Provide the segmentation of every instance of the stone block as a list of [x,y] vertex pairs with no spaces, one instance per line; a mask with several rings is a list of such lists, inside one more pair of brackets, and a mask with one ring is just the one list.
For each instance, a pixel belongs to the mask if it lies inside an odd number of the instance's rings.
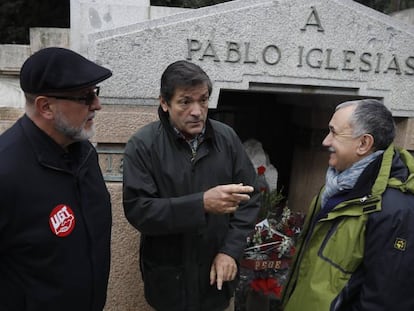
[[0,134],[13,125],[18,118],[24,114],[24,110],[20,108],[8,107],[0,107]]
[[124,215],[122,203],[122,183],[106,183],[111,196],[113,217],[112,238],[111,267],[105,311],[131,310],[150,311],[153,309],[148,306],[144,298],[143,285],[139,268],[139,232],[129,224]]
[[396,118],[396,137],[394,142],[396,146],[404,148],[411,151],[414,151],[414,118]]
[[30,54],[30,47],[27,45],[5,44],[0,46],[0,74],[3,73],[14,74],[19,75],[20,68],[23,63]]
[[43,48],[52,46],[59,47],[70,48],[70,29],[66,28],[51,28],[39,27],[30,28],[30,42],[31,52],[33,53]]
[[102,110],[96,113],[95,121],[96,133],[92,140],[98,143],[114,143],[116,144],[121,143],[126,143],[132,134],[136,132],[139,128],[148,123],[158,119],[158,115],[157,112],[158,106],[131,106],[109,105],[104,105]]

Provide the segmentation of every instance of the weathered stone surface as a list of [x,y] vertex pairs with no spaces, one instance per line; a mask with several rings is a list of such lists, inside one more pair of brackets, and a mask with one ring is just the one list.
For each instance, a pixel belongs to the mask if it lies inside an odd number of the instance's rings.
[[[113,206],[112,263],[106,311],[152,311],[145,301],[142,282],[138,266],[139,233],[125,220],[122,205],[122,154],[125,142],[137,129],[157,118],[157,112],[160,75],[168,64],[178,59],[187,59],[202,66],[215,82],[210,107],[217,108],[220,93],[227,90],[246,92],[289,94],[301,94],[288,103],[295,106],[295,117],[291,122],[294,127],[303,127],[302,137],[294,137],[308,142],[295,145],[291,164],[289,204],[299,210],[306,212],[310,199],[322,185],[327,162],[326,153],[320,150],[320,144],[331,113],[330,109],[314,109],[333,105],[332,99],[371,97],[380,97],[396,116],[398,132],[395,144],[414,151],[414,39],[414,27],[349,0],[279,0],[238,0],[196,10],[185,11],[151,7],[148,0],[71,0],[71,12],[70,47],[113,70],[114,76],[103,83],[101,89],[103,109],[96,114],[96,134],[93,140],[98,150],[100,163],[110,192]],[[10,126],[24,112],[21,94],[13,89],[18,83],[18,73],[23,62],[32,52],[44,46],[57,45],[66,46],[69,42],[66,30],[58,30],[53,36],[48,30],[34,29],[31,33],[32,46],[0,45],[0,106],[11,106],[16,108],[0,108],[0,133]],[[253,100],[250,109],[260,109],[260,103]],[[309,100],[313,94],[328,95],[314,100]],[[284,152],[284,147],[275,142],[277,151]],[[234,111],[238,109],[238,102],[234,102]],[[275,108],[281,103],[274,101]],[[154,16],[163,18],[150,20]],[[172,13],[180,14],[163,17]]]
[[114,76],[106,82],[107,95],[128,102],[135,102],[139,99],[154,99],[158,96],[159,76],[168,64],[175,60],[186,59],[201,65],[215,82],[210,106],[216,108],[220,89],[336,94],[382,98],[395,116],[414,116],[413,94],[414,62],[414,31],[413,27],[350,0],[317,0],[312,2],[301,0],[268,1],[258,0],[238,0],[120,28],[96,33],[90,36],[90,55],[113,70]]
[[95,121],[96,133],[92,140],[98,143],[126,143],[130,136],[134,133],[141,127],[157,119],[158,119],[157,110],[158,106],[142,106],[136,105],[132,106],[120,105],[103,105],[103,109],[96,113]]
[[105,311],[119,311],[123,310],[140,311],[148,311],[152,310],[147,304],[143,298],[143,286],[139,269],[139,257],[138,253],[139,245],[139,232],[129,224],[125,218],[122,203],[122,183],[106,183],[111,194],[113,212],[112,243],[111,268],[107,302]]
[[394,142],[396,146],[402,147],[412,151],[414,151],[414,118],[403,118],[401,119],[397,119],[396,122],[397,130],[395,142]]

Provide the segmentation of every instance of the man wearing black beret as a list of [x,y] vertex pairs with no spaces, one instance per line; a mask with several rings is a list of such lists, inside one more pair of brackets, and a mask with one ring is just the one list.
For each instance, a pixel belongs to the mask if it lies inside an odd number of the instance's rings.
[[52,47],[40,50],[28,58],[22,66],[20,74],[20,84],[26,98],[25,113],[14,125],[0,136],[0,193],[2,198],[0,205],[0,310],[15,311],[102,311],[105,304],[110,262],[111,210],[110,197],[100,170],[96,151],[88,140],[93,134],[93,121],[96,111],[101,109],[98,84],[111,76],[111,71],[68,49]]

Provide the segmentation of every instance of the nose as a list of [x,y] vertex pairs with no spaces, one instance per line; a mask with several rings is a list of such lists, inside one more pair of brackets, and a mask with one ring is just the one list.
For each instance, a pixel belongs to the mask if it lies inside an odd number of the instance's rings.
[[92,103],[89,108],[92,111],[100,110],[102,109],[102,105],[101,105],[99,97],[96,94],[95,96]]
[[191,115],[198,116],[200,116],[202,112],[202,108],[200,103],[196,102],[194,102],[191,107]]
[[326,147],[330,146],[331,142],[331,139],[332,135],[330,131],[325,137],[323,141],[322,140],[322,144],[325,148]]

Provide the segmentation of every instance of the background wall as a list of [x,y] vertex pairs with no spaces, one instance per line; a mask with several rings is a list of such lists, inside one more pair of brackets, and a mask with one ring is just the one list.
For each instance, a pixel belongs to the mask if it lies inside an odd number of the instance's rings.
[[[183,9],[174,8],[150,7],[147,0],[140,1],[134,0],[103,0],[89,1],[71,0],[71,29],[51,28],[31,28],[30,33],[30,44],[10,44],[0,45],[0,133],[10,126],[17,118],[23,114],[24,99],[18,83],[19,71],[22,63],[33,52],[43,47],[50,46],[59,46],[70,47],[86,53],[88,46],[88,35],[98,31],[105,30],[135,22],[176,13]],[[143,297],[143,289],[138,264],[139,233],[125,220],[122,205],[122,184],[118,182],[106,182],[110,192],[113,206],[112,262],[107,304],[105,311],[151,311]],[[103,98],[104,109],[98,113],[96,118],[97,134],[92,140],[99,146],[101,141],[115,145],[122,145],[137,129],[151,121],[157,119],[156,106],[151,107],[135,105],[131,106],[110,105]],[[410,137],[414,137],[414,125],[410,120],[402,120],[399,124],[402,133],[398,138],[401,144],[414,144]],[[397,17],[402,16],[408,23],[414,15],[412,11],[394,15]],[[104,171],[108,168],[106,158],[102,158],[101,165]]]

